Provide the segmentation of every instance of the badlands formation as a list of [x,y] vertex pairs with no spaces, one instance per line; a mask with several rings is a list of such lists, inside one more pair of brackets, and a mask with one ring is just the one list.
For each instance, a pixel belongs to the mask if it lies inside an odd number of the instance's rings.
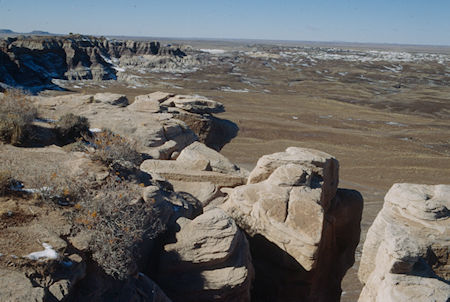
[[[45,92],[28,98],[39,109],[29,146],[0,145],[0,172],[8,171],[15,179],[0,198],[0,301],[410,301],[445,301],[449,299],[449,220],[450,186],[436,183],[449,183],[448,154],[448,55],[431,48],[426,54],[413,49],[407,52],[310,46],[240,45],[192,43],[195,47],[164,45],[156,42],[114,40],[73,35],[69,37],[8,37],[0,42],[0,91],[19,86],[35,92],[45,89],[68,89],[79,93]],[[110,131],[124,138],[142,156],[103,163],[96,158],[97,142]],[[59,139],[58,120],[69,112],[89,119],[91,140],[67,144]],[[76,199],[40,198],[57,186],[84,193]]]

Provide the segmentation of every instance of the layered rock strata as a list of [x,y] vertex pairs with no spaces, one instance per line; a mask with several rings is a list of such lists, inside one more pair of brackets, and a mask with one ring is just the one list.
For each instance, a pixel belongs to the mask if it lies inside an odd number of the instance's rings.
[[122,65],[127,65],[130,58],[137,56],[148,56],[148,61],[152,61],[151,58],[158,57],[157,61],[153,63],[154,67],[166,65],[173,60],[176,62],[187,55],[177,47],[163,46],[158,42],[152,41],[128,41],[110,40],[102,37],[98,38],[94,37],[77,35],[56,37],[22,36],[14,38],[0,39],[0,82],[13,87],[23,87],[35,90],[55,87],[52,80],[56,79],[69,80],[114,80],[118,78],[118,72],[125,70],[119,66],[121,58],[123,61]]

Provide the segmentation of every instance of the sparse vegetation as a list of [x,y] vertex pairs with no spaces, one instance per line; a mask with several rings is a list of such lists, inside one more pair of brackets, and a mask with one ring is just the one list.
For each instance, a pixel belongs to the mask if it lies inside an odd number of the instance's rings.
[[89,122],[87,118],[69,113],[64,115],[60,118],[56,124],[56,130],[61,141],[61,142],[65,144],[75,142],[79,138],[88,135],[89,131]]
[[1,141],[15,145],[22,145],[25,143],[31,132],[31,124],[37,116],[37,111],[33,104],[28,100],[25,94],[21,90],[13,89],[5,92],[2,98],[0,98],[0,139]]
[[2,196],[9,191],[12,183],[12,179],[11,174],[8,170],[0,170],[0,196]]
[[153,239],[164,230],[159,214],[154,205],[143,201],[141,189],[139,186],[122,181],[119,176],[111,175],[103,185],[96,189],[89,192],[84,200],[74,206],[79,212],[74,221],[82,228],[93,232],[91,246],[93,258],[104,270],[108,274],[117,279],[123,280],[137,272],[137,264],[140,258],[139,249],[144,240]]
[[116,162],[123,161],[130,162],[134,165],[139,165],[142,161],[142,157],[140,153],[136,151],[134,143],[119,135],[114,133],[107,129],[103,129],[103,131],[95,134],[92,138],[86,138],[87,140],[94,149],[91,155],[93,160],[98,160],[109,166],[110,166]]

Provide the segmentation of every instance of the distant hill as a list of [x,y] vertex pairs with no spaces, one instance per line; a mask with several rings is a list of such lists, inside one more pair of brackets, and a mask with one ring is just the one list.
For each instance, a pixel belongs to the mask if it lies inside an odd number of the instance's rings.
[[0,29],[0,34],[14,34],[15,32],[9,29]]
[[56,34],[45,31],[38,30],[34,30],[30,32],[27,33],[17,32],[14,31],[9,29],[0,29],[0,35],[41,35],[48,36],[46,35],[53,36],[57,36],[60,34]]
[[56,35],[51,33],[50,32],[37,30],[36,30],[31,31],[29,34],[32,35]]

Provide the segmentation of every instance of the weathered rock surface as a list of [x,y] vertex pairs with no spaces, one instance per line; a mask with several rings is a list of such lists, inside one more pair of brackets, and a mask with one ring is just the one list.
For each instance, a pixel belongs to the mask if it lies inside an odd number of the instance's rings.
[[338,162],[331,155],[315,150],[290,147],[284,152],[263,156],[250,174],[247,185],[240,186],[233,189],[222,207],[248,235],[256,271],[254,296],[265,301],[298,301],[304,299],[315,301],[338,301],[341,293],[340,282],[346,271],[354,262],[354,252],[359,241],[360,223],[363,203],[361,195],[357,191],[345,190],[337,190],[338,176]]
[[[32,97],[47,118],[57,119],[65,113],[69,112],[87,117],[90,122],[92,128],[106,128],[135,142],[138,151],[145,153],[156,159],[169,159],[175,151],[177,155],[187,146],[198,139],[197,135],[190,129],[186,123],[176,118],[177,114],[167,113],[167,107],[162,106],[160,102],[174,98],[172,94],[158,92],[136,97],[135,102],[128,106],[124,107],[128,101],[123,95],[106,93],[91,95],[74,94],[54,97]],[[232,138],[225,136],[222,141],[221,136],[214,132],[216,128],[203,129],[202,135],[214,136],[214,146],[223,146]],[[202,119],[202,114],[195,114]],[[212,118],[208,113],[206,118]]]
[[44,301],[45,296],[45,289],[41,287],[34,287],[30,279],[25,276],[25,274],[19,272],[1,269],[0,272],[0,301],[9,301],[13,302],[26,301],[34,301],[32,302]]
[[231,194],[226,204],[226,209],[232,217],[236,219],[244,230],[251,235],[260,234],[277,245],[291,255],[307,270],[311,270],[314,266],[317,256],[318,246],[322,236],[325,211],[329,206],[336,193],[338,180],[338,162],[329,155],[319,151],[289,147],[287,151],[264,156],[258,161],[256,168],[250,174],[247,185],[236,188]]
[[178,152],[196,140],[197,136],[190,130],[184,122],[173,118],[171,114],[164,113],[158,114],[150,114],[147,112],[137,112],[124,107],[117,106],[110,104],[93,102],[93,97],[89,95],[72,94],[72,95],[53,97],[35,97],[34,100],[47,117],[57,119],[66,112],[70,112],[88,118],[92,128],[106,128],[134,142],[139,152],[148,154],[154,158],[168,159],[174,151]]
[[176,108],[179,108],[189,112],[196,113],[219,113],[224,112],[224,108],[223,104],[206,98],[201,96],[177,95],[171,100]]
[[123,107],[127,106],[129,103],[127,98],[125,95],[110,93],[96,93],[93,98],[94,102],[106,103],[107,104]]
[[250,301],[250,287],[253,276],[253,270],[249,248],[246,238],[236,225],[233,220],[220,209],[215,208],[191,220],[182,217],[177,220],[180,229],[175,235],[175,242],[164,245],[164,251],[159,261],[160,272],[157,279],[160,285],[173,301]]
[[237,135],[238,129],[237,125],[230,121],[218,118],[212,115],[212,113],[219,113],[224,111],[224,106],[220,103],[200,96],[178,95],[162,92],[156,92],[145,95],[136,96],[134,102],[127,108],[133,111],[154,113],[163,112],[169,112],[175,118],[181,120],[186,123],[189,127],[198,137],[200,141],[204,143],[209,147],[218,151],[233,138]]
[[450,297],[450,265],[449,260],[450,250],[450,185],[442,185],[394,184],[385,197],[384,205],[368,232],[364,245],[359,272],[359,279],[365,285],[358,301],[448,301]]
[[182,150],[176,160],[156,160],[152,159],[146,160],[140,166],[141,170],[150,174],[155,173],[163,177],[174,184],[174,188],[178,191],[188,192],[198,198],[202,203],[204,207],[214,198],[222,195],[219,190],[223,187],[234,187],[244,184],[246,181],[247,172],[239,168],[218,152],[198,142],[195,142]]
[[161,103],[170,98],[174,96],[174,94],[163,92],[156,92],[148,94],[136,96],[133,103],[128,106],[128,109],[134,111],[145,112],[156,113],[161,111]]

